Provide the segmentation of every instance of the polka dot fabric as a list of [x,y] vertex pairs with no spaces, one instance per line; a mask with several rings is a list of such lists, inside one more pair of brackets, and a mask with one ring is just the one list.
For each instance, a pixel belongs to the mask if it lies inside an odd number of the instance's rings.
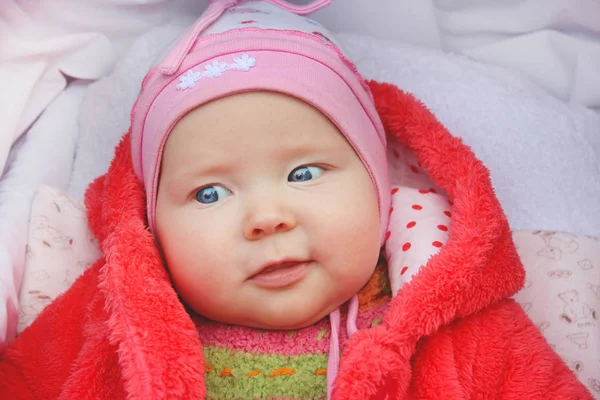
[[414,156],[393,139],[388,141],[388,162],[392,197],[388,230],[386,236],[385,253],[387,258],[392,291],[394,296],[405,283],[410,281],[423,265],[446,244],[450,229],[451,205],[445,193],[433,183]]

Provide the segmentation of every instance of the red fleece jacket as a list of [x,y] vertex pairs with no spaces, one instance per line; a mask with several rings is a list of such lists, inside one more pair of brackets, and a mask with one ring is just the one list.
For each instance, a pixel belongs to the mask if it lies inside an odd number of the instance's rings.
[[[451,136],[425,107],[390,84],[369,83],[386,131],[413,152],[432,178],[447,193],[454,204],[449,241],[393,299],[381,325],[355,333],[344,352],[333,392],[334,399],[581,399],[592,400],[592,396],[554,352],[518,304],[509,298],[523,286],[524,271],[513,244],[508,223],[494,194],[486,168],[460,140]],[[0,353],[0,398],[7,399],[199,399],[205,396],[203,351],[195,326],[177,297],[145,222],[144,188],[133,172],[128,134],[120,143],[108,172],[91,184],[85,197],[90,223],[104,256],[64,294],[49,305],[33,324]]]

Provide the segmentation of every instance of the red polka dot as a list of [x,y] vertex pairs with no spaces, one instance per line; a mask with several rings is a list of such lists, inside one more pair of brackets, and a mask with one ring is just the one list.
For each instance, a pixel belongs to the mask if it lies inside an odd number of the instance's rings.
[[389,231],[387,231],[385,237],[385,241],[386,241],[390,238],[391,234],[391,232]]
[[407,266],[404,266],[401,271],[401,275],[403,275],[407,272],[408,268]]
[[412,204],[412,209],[417,210],[421,210],[424,208],[421,205],[415,204],[413,206]]
[[390,216],[393,212],[394,210],[394,207],[391,207],[389,213]]
[[436,227],[440,230],[445,232],[448,231],[448,227],[444,225],[439,225]]
[[431,188],[428,190],[432,193],[436,193],[437,195],[437,190],[435,188]]
[[249,24],[254,23],[257,21],[251,20],[245,20],[247,21],[242,21],[241,24]]
[[392,196],[393,195],[398,192],[399,189],[397,188],[393,188],[391,192]]
[[418,167],[417,167],[413,165],[411,165],[410,168],[413,173],[418,174],[419,172],[419,171]]
[[393,153],[396,158],[399,158],[400,156],[400,155],[394,148]]
[[449,211],[445,211],[444,214],[449,217],[452,217],[452,213]]
[[435,241],[431,244],[435,247],[440,248],[444,245],[442,243],[438,241]]
[[453,206],[451,205],[453,205],[453,201],[449,199],[447,200],[449,201],[447,201],[449,205]]
[[430,192],[427,190],[421,189],[420,188],[419,193],[424,194],[426,194]]
[[415,225],[416,227],[416,222],[414,221],[409,222],[406,226],[406,228],[410,228],[409,229],[414,227]]
[[402,247],[402,249],[404,252],[408,251],[411,247],[411,243],[409,242],[405,243]]

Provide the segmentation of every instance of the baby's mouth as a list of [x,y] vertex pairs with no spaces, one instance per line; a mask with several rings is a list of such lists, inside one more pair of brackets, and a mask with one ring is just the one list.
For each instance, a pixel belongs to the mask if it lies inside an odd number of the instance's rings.
[[256,273],[249,278],[249,280],[262,287],[271,289],[287,287],[293,285],[303,279],[312,263],[312,260],[285,260],[280,262],[269,263],[264,266]]

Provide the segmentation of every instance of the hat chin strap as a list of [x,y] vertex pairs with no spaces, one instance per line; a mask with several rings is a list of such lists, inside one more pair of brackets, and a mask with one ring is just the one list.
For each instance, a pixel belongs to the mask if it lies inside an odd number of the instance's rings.
[[[330,343],[330,347],[328,356],[327,377],[327,399],[330,400],[333,384],[337,375],[339,367],[340,352],[339,339],[340,317],[340,310],[338,306],[329,316],[331,328]],[[358,330],[356,322],[357,321],[359,304],[357,295],[354,295],[350,301],[347,319],[347,335],[349,339]]]
[[[169,52],[167,56],[161,63],[157,71],[164,75],[172,75],[176,73],[184,59],[191,49],[199,35],[224,13],[229,8],[250,0],[209,0],[209,6],[202,16],[185,34],[178,42],[178,44]],[[329,4],[332,0],[316,0],[306,5],[293,5],[284,0],[262,0],[299,15],[306,15],[318,10]]]

